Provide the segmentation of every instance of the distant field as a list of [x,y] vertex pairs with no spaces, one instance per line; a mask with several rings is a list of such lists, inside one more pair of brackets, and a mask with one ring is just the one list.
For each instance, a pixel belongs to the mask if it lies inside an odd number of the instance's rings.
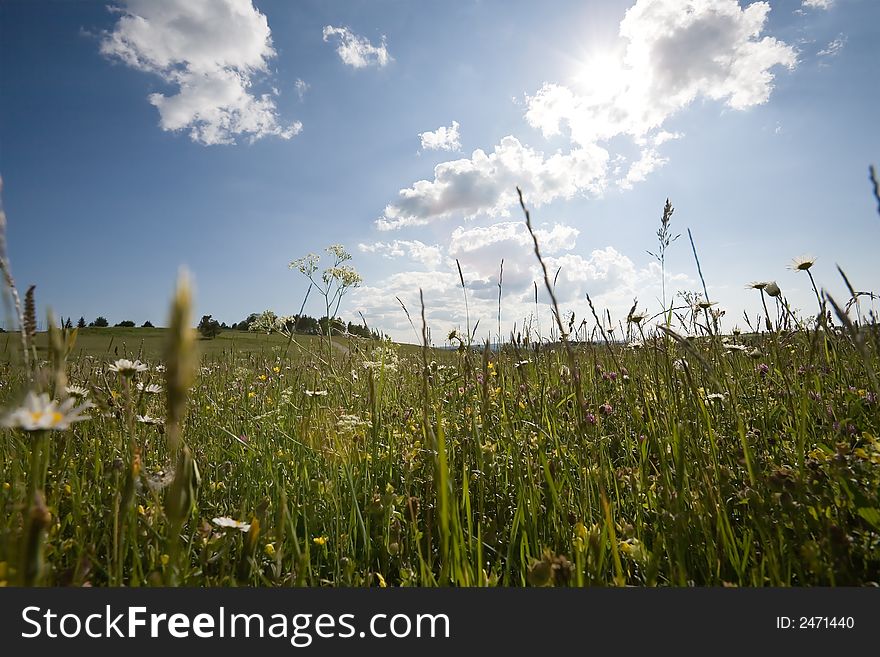
[[[168,330],[161,328],[129,328],[109,327],[105,328],[87,328],[78,330],[76,346],[71,359],[81,356],[93,356],[107,360],[126,357],[148,360],[161,359]],[[231,352],[271,353],[273,349],[284,349],[288,343],[288,339],[277,334],[269,335],[245,331],[227,330],[214,339],[198,339],[197,344],[201,356],[213,356]],[[18,358],[19,336],[18,332],[0,334],[0,362],[6,362]],[[311,350],[318,348],[322,339],[318,336],[298,335],[295,340],[301,347]],[[38,351],[44,358],[48,355],[48,333],[38,333],[36,342]],[[348,350],[349,338],[333,338],[339,352],[344,353]],[[300,347],[290,345],[291,353],[296,353]]]

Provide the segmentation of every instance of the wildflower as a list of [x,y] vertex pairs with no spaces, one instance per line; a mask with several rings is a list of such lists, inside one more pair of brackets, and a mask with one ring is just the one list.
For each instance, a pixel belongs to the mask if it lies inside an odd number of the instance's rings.
[[387,586],[386,580],[384,578],[381,574],[377,572],[375,574],[377,578],[380,588],[386,588]]
[[313,543],[318,546],[322,546],[326,545],[328,541],[328,537],[326,536],[321,536],[313,538]]
[[706,400],[709,402],[719,401],[723,401],[725,399],[725,395],[722,393],[711,393],[706,396]]
[[764,290],[771,283],[767,281],[754,281],[749,283],[746,287],[747,289],[751,289]]
[[816,258],[809,256],[801,256],[793,260],[790,266],[791,270],[802,271],[807,271],[815,264]]
[[150,394],[157,394],[161,392],[162,388],[157,384],[150,384],[145,386],[141,382],[136,385],[138,391]]
[[688,369],[689,366],[686,360],[682,358],[673,361],[673,367],[677,370],[683,371]]
[[360,427],[370,426],[370,422],[362,419],[358,416],[349,414],[342,414],[337,421],[337,425],[340,429],[353,431]]
[[305,390],[305,394],[310,397],[323,396],[328,396],[328,390],[316,390],[315,391],[309,390]]
[[276,551],[273,543],[267,543],[264,548],[264,551],[266,555],[271,556],[269,557],[274,556]]
[[281,370],[279,366],[274,366],[272,369],[273,372],[277,374],[280,373]]
[[756,368],[756,370],[762,377],[766,375],[769,371],[769,366],[765,363],[760,363]]
[[723,342],[722,346],[726,348],[728,353],[740,352],[744,352],[748,351],[748,347],[744,345]]
[[67,394],[71,396],[76,397],[81,399],[87,397],[89,393],[88,389],[80,386],[74,385],[70,385],[65,388]]
[[147,371],[150,368],[145,364],[138,360],[133,362],[127,359],[119,359],[109,366],[109,370],[127,377],[135,375],[135,374]]
[[599,409],[602,414],[607,416],[611,414],[613,410],[613,408],[611,404],[607,403],[600,405]]
[[523,366],[527,365],[531,362],[528,360],[523,360],[515,363],[514,366],[515,368],[519,368]]
[[251,525],[250,523],[246,523],[227,517],[216,517],[211,520],[215,525],[223,529],[236,529],[246,533],[246,532],[250,531]]
[[66,430],[74,422],[90,419],[88,415],[83,415],[83,411],[93,406],[89,401],[74,408],[75,399],[69,398],[60,403],[55,400],[51,400],[48,394],[44,393],[38,395],[33,392],[29,392],[22,406],[8,414],[2,421],[2,425],[11,428],[17,428],[27,431],[52,430]]
[[764,287],[764,291],[771,297],[778,297],[781,295],[781,291],[779,287],[775,281],[771,281]]
[[163,420],[151,416],[147,414],[143,415],[137,415],[136,418],[139,423],[150,425],[158,425],[163,424]]
[[718,302],[711,302],[705,299],[699,299],[696,304],[697,308],[705,310],[710,308]]
[[628,322],[638,325],[647,318],[647,312],[641,311],[632,314],[627,318]]
[[154,368],[157,373],[163,373],[167,370],[166,369],[165,365],[159,364]]
[[753,359],[757,359],[761,358],[762,354],[759,349],[755,348],[748,352],[748,356]]
[[167,554],[162,554],[160,558],[161,563],[163,566],[167,566],[170,560],[170,556]]

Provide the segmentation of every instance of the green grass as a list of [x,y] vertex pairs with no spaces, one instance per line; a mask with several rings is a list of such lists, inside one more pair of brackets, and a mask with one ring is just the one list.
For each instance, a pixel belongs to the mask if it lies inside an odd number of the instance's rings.
[[[341,339],[330,364],[319,340],[307,337],[288,349],[286,339],[234,332],[197,344],[202,355],[181,435],[188,450],[172,457],[161,425],[140,424],[135,415],[166,416],[163,377],[153,369],[135,380],[163,385],[162,394],[142,394],[106,367],[115,357],[138,356],[156,366],[163,352],[163,330],[92,329],[81,332],[64,368],[69,382],[90,389],[92,419],[44,435],[0,429],[0,582],[57,585],[383,585],[729,585],[750,586],[865,585],[880,582],[880,397],[871,374],[880,371],[876,340],[858,344],[842,332],[766,333],[748,338],[756,357],[728,349],[713,335],[682,342],[656,336],[639,349],[605,345],[575,347],[572,361],[562,348],[509,345],[500,353],[429,351]],[[9,361],[18,336],[7,336],[0,393],[7,408],[21,401],[25,370]],[[251,524],[248,532],[220,529],[211,519],[224,516]],[[59,367],[48,366],[33,385],[57,387]],[[44,508],[31,501],[45,471]]]
[[[72,355],[73,359],[85,356],[94,356],[105,360],[127,357],[155,360],[161,358],[167,336],[167,328],[130,328],[108,327],[104,328],[86,328],[78,330],[76,348]],[[243,331],[224,331],[215,339],[198,339],[198,349],[204,356],[213,356],[228,351],[255,352],[269,352],[275,347],[286,345],[287,339],[277,334],[269,335]],[[20,359],[20,338],[18,332],[0,333],[0,363]],[[38,353],[43,359],[48,359],[48,334],[44,332],[37,335],[36,344]],[[297,341],[305,347],[314,348],[321,338],[314,336],[297,336]],[[344,343],[343,339],[337,338],[337,342]]]

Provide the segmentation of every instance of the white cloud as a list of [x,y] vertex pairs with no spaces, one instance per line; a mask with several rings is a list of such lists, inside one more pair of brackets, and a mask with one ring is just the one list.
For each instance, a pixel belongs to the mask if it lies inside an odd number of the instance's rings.
[[635,183],[644,181],[651,172],[667,163],[669,159],[660,156],[656,148],[646,148],[641,151],[640,158],[631,164],[627,173],[623,179],[617,181],[618,186],[622,189],[631,189]]
[[839,53],[847,43],[847,37],[842,34],[835,39],[828,43],[826,47],[818,52],[817,55],[821,57],[833,57],[839,54]]
[[388,242],[377,242],[370,244],[361,243],[357,246],[362,253],[378,253],[387,258],[399,258],[405,256],[430,268],[438,267],[442,260],[442,248],[438,245],[429,245],[417,240],[395,240]]
[[303,79],[297,78],[294,84],[295,90],[300,101],[302,101],[306,93],[310,87]]
[[[548,336],[552,321],[541,271],[529,244],[521,244],[520,234],[509,227],[514,224],[500,223],[492,230],[490,239],[482,239],[480,245],[457,251],[466,283],[471,328],[480,320],[477,340],[497,332],[500,261],[504,257],[502,296],[502,331],[508,331],[516,324],[519,329],[531,320],[533,328],[541,325],[544,338]],[[467,313],[455,263],[450,258],[442,269],[435,271],[401,271],[373,285],[360,288],[352,293],[353,307],[387,330],[396,340],[413,341],[418,340],[396,298],[404,302],[419,331],[419,289],[423,289],[428,323],[435,343],[442,344],[450,329],[465,330]],[[569,252],[545,257],[552,280],[559,268],[556,293],[563,314],[574,311],[578,325],[586,316],[593,325],[585,294],[589,293],[600,312],[607,309],[615,320],[624,318],[636,295],[660,293],[660,268],[655,262],[640,268],[627,256],[610,246],[591,251],[586,257]],[[667,273],[667,281],[673,281],[680,287],[695,284],[688,276]],[[467,237],[483,238],[487,235],[463,229],[457,231],[459,244],[467,243]],[[649,296],[643,299],[642,307],[658,307]],[[534,292],[536,282],[539,295],[539,304],[536,309]],[[558,225],[549,231],[563,232]]]
[[[531,254],[533,247],[533,242],[523,221],[499,222],[490,226],[466,228],[462,226],[457,227],[452,233],[448,250],[452,256],[484,249],[489,246],[503,243],[515,249]],[[534,228],[543,254],[551,254],[573,248],[580,231],[573,227],[562,224],[555,224],[550,228]]]
[[[795,67],[796,50],[781,41],[762,34],[770,7],[766,2],[755,2],[743,8],[737,0],[637,0],[620,23],[621,46],[615,56],[611,53],[585,66],[581,88],[546,82],[526,103],[525,120],[548,138],[566,131],[572,144],[569,152],[557,152],[548,157],[509,134],[489,153],[476,149],[471,157],[441,163],[435,167],[433,180],[421,180],[400,191],[397,200],[387,206],[375,225],[382,230],[422,225],[457,214],[465,218],[507,216],[517,201],[515,187],[520,185],[530,206],[535,207],[558,199],[601,194],[607,185],[609,161],[626,175],[616,183],[625,189],[642,180],[668,160],[657,151],[663,143],[682,136],[663,128],[668,119],[701,97],[722,102],[731,109],[742,110],[767,102],[773,88],[774,66]],[[619,137],[629,137],[639,148],[639,158],[624,168],[626,159],[608,151]]]
[[427,150],[437,150],[458,151],[461,147],[459,130],[460,126],[457,121],[453,121],[451,127],[442,126],[433,131],[419,133],[422,149]]
[[515,186],[520,186],[530,206],[536,207],[558,198],[569,198],[586,190],[601,192],[608,156],[604,149],[594,145],[573,150],[567,154],[557,153],[549,157],[522,144],[514,136],[506,136],[489,155],[478,148],[470,157],[438,164],[434,170],[434,179],[417,181],[409,188],[400,190],[398,200],[385,208],[383,216],[374,223],[382,231],[408,226],[417,226],[458,213],[468,218],[483,214],[490,216],[507,216],[516,199]]
[[355,68],[362,68],[370,66],[384,67],[393,60],[386,47],[386,40],[383,35],[381,43],[378,47],[371,44],[368,38],[354,34],[348,27],[337,27],[328,25],[323,28],[323,40],[328,43],[332,36],[338,39],[336,50],[341,60],[346,64]]
[[667,119],[700,97],[723,101],[732,109],[742,110],[766,102],[773,88],[772,68],[779,65],[791,68],[797,63],[794,49],[772,37],[760,37],[771,7],[765,2],[756,2],[742,9],[736,0],[639,0],[626,14],[620,25],[620,35],[626,45],[620,60],[603,59],[593,75],[588,67],[581,93],[557,84],[547,83],[529,100],[525,119],[547,137],[560,133],[563,125],[567,125],[573,142],[580,145],[606,141],[621,134],[641,139],[661,127]]
[[188,128],[192,140],[205,145],[234,143],[237,136],[248,135],[251,141],[270,135],[288,139],[299,133],[303,127],[298,121],[288,126],[280,125],[272,94],[254,95],[251,90],[255,75],[268,72],[267,62],[275,56],[267,19],[247,0],[124,0],[122,6],[112,9],[121,15],[112,31],[104,33],[99,50],[106,56],[118,59],[132,68],[157,75],[178,88],[174,95],[151,94],[148,101],[158,108],[162,130],[176,131]]
[[830,9],[833,4],[833,0],[802,0],[802,6],[806,8],[815,9]]

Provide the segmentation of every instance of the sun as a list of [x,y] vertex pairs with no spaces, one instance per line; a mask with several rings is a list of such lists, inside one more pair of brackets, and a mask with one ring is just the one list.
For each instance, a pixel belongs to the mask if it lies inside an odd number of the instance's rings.
[[612,98],[625,88],[627,73],[619,53],[610,49],[595,52],[587,56],[576,64],[572,77],[574,83],[580,91],[586,95],[597,98]]

